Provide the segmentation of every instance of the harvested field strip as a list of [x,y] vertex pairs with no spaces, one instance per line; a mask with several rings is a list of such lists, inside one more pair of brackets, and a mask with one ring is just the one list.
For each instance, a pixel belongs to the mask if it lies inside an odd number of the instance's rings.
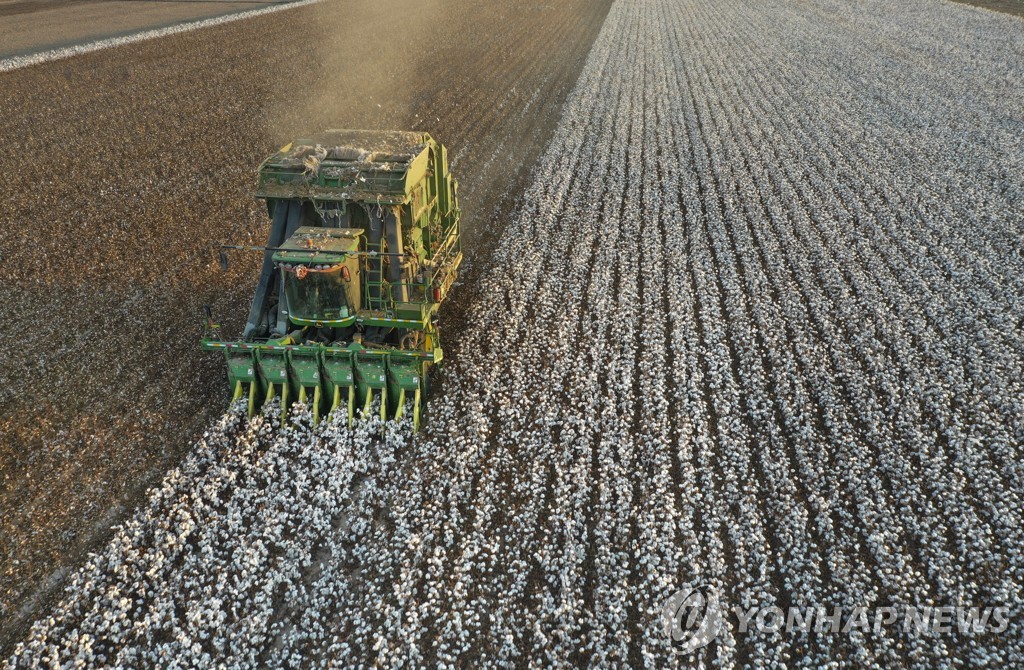
[[[51,653],[67,659],[83,647],[70,630],[105,641],[98,653],[130,663],[172,654],[188,666],[208,655],[245,665],[592,666],[662,667],[689,662],[672,651],[658,618],[666,597],[686,583],[711,583],[730,606],[1008,605],[1009,627],[998,635],[926,637],[896,626],[865,634],[815,634],[727,627],[701,657],[724,668],[799,663],[856,667],[1006,667],[1022,663],[1022,390],[1024,174],[1016,128],[1024,128],[1024,45],[1015,19],[924,0],[853,7],[843,2],[621,0],[613,6],[513,222],[506,228],[469,306],[425,434],[410,437],[402,426],[307,427],[304,415],[279,440],[271,437],[272,420],[225,417],[105,551],[78,573],[64,603],[34,629],[12,664]],[[198,509],[204,522],[169,547],[163,539]],[[986,50],[988,43],[1004,45],[1012,58]],[[171,561],[143,579],[152,560]]]
[[[86,552],[105,543],[110,531],[181,458],[226,405],[222,362],[197,347],[197,325],[205,302],[230,330],[245,314],[260,259],[239,254],[227,275],[216,270],[214,247],[224,242],[263,243],[268,219],[251,196],[254,169],[266,152],[313,129],[342,126],[427,129],[448,146],[456,161],[470,249],[481,248],[503,228],[555,123],[603,20],[609,2],[503,3],[476,0],[442,3],[333,1],[1,73],[4,87],[20,94],[0,99],[0,132],[11,144],[0,160],[9,197],[0,200],[0,284],[11,333],[0,348],[0,406],[0,575],[0,650],[9,651],[26,630],[40,597],[61,586],[62,571],[81,563]],[[394,12],[402,13],[416,40],[386,41],[368,51],[362,37]],[[448,315],[451,347],[460,329],[458,312]],[[482,25],[484,40],[463,39]],[[44,233],[26,221],[48,222]]]
[[185,22],[166,27],[142,31],[127,35],[96,40],[70,46],[51,49],[32,54],[14,56],[0,59],[0,73],[28,66],[35,65],[110,48],[158,38],[269,14],[318,2],[323,0],[296,0],[292,2],[272,2],[270,6],[233,13],[215,17]]

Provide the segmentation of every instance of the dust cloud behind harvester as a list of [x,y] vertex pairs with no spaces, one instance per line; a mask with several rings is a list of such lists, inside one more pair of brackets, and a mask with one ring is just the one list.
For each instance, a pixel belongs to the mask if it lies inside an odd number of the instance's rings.
[[[314,10],[307,32],[296,38],[303,41],[308,65],[308,78],[299,83],[289,76],[275,77],[277,88],[269,91],[264,128],[270,145],[280,145],[292,137],[328,128],[361,128],[381,130],[399,128],[435,131],[439,117],[427,120],[417,117],[412,105],[436,92],[436,81],[420,75],[423,70],[438,66],[437,59],[444,60],[445,43],[437,41],[437,29],[445,16],[441,0],[398,0],[386,3],[346,0],[328,0]],[[368,32],[366,26],[375,26]]]

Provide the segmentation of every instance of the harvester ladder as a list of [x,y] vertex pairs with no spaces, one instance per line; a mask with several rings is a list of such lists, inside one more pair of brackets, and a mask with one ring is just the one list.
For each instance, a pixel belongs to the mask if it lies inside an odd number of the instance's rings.
[[383,280],[384,276],[385,222],[381,208],[370,206],[369,211],[369,227],[367,239],[367,251],[371,253],[376,252],[379,256],[370,256],[367,269],[367,281],[365,285],[365,294],[367,305],[371,310],[383,310],[387,297],[384,291]]

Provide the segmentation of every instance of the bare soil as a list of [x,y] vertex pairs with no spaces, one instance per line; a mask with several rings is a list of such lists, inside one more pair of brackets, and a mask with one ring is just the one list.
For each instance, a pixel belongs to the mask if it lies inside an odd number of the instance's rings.
[[1002,12],[1018,16],[1024,17],[1024,0],[954,0],[954,1],[996,11]]
[[276,0],[9,0],[0,4],[0,58],[31,53],[168,26],[191,20],[210,18],[275,4]]
[[[340,0],[0,74],[0,88],[19,94],[0,96],[0,164],[5,196],[0,201],[0,297],[5,321],[0,358],[0,656],[5,656],[84,554],[107,540],[110,530],[181,457],[210,420],[223,412],[228,401],[222,360],[197,350],[202,305],[209,304],[228,328],[239,326],[247,307],[260,259],[239,255],[226,275],[218,270],[213,248],[222,242],[263,243],[266,217],[249,194],[258,160],[297,133],[328,127],[413,128],[428,130],[449,147],[458,176],[472,277],[523,189],[607,12],[609,1],[568,0],[560,3],[459,1],[348,2]],[[465,305],[448,320],[458,322]]]

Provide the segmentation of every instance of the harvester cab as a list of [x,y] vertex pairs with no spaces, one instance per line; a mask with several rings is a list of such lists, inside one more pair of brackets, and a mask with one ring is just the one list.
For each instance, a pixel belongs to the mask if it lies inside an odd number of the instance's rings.
[[273,260],[283,280],[285,299],[289,308],[287,314],[290,324],[297,327],[334,328],[346,328],[355,324],[356,316],[361,306],[359,258],[359,237],[363,231],[356,229],[341,229],[302,227],[285,242],[283,250],[274,253]]
[[[359,406],[368,411],[377,400],[382,419],[400,418],[409,410],[418,429],[432,366],[442,361],[437,312],[455,281],[462,258],[455,179],[449,174],[445,149],[425,133],[336,130],[287,145],[260,165],[257,196],[266,201],[271,222],[267,246],[254,248],[263,252],[262,269],[242,337],[226,341],[209,321],[201,343],[204,349],[223,351],[227,362],[228,380],[235,400],[246,398],[250,415],[275,396],[280,397],[285,413],[292,401],[310,404],[315,421],[328,412],[345,411],[351,423]],[[252,248],[226,245],[226,249]]]

